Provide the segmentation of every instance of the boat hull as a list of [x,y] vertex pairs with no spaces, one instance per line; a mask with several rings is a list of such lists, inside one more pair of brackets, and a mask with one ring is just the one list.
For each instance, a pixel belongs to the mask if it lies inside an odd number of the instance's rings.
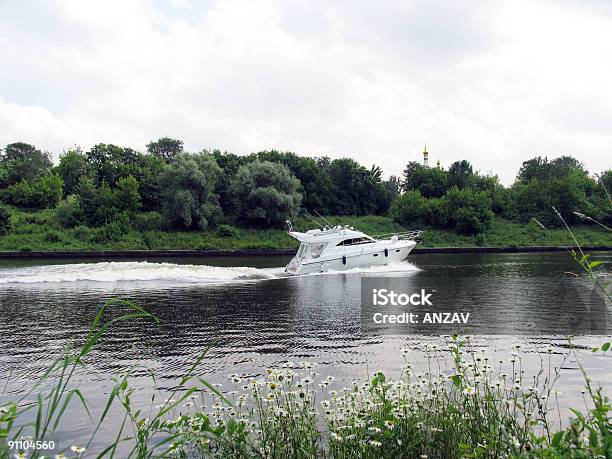
[[299,263],[294,259],[288,264],[285,271],[291,275],[297,275],[318,273],[330,271],[343,271],[361,267],[386,265],[403,261],[410,253],[417,243],[414,241],[399,241],[393,244],[385,245],[376,244],[371,247],[365,247],[355,251],[348,250],[343,254],[339,254],[332,258],[323,258],[316,260],[311,260]]

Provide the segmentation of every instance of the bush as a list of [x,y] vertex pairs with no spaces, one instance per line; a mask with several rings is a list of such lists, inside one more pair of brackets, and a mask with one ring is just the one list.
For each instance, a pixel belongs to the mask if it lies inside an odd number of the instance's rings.
[[11,186],[4,191],[4,199],[8,202],[16,206],[35,209],[53,208],[58,204],[62,197],[63,193],[63,180],[57,174],[48,174],[30,182],[23,180]]
[[7,207],[1,204],[0,205],[0,235],[7,234],[10,230],[12,225],[11,220],[10,213]]
[[218,234],[223,237],[230,237],[235,238],[239,237],[240,233],[240,231],[235,227],[231,225],[224,224],[220,224],[219,226],[218,224],[217,230]]
[[113,221],[122,213],[127,213],[130,217],[140,206],[140,197],[138,194],[138,185],[136,181],[133,177],[120,178],[116,189],[111,188],[104,180],[99,187],[96,187],[92,179],[88,178],[82,178],[79,183],[77,196],[79,204],[83,212],[84,221],[91,225],[101,225],[109,223]]
[[421,192],[417,190],[413,190],[405,193],[395,200],[392,205],[390,211],[390,216],[397,222],[403,225],[408,226],[424,222],[429,213],[428,204],[428,200],[422,196]]
[[92,239],[93,231],[90,227],[83,225],[79,225],[72,229],[70,233],[71,233],[72,237],[80,241],[88,241]]
[[55,218],[60,225],[66,228],[71,228],[81,224],[84,220],[84,215],[79,201],[77,197],[73,195],[70,195],[58,204],[55,213]]
[[489,194],[483,191],[474,191],[468,188],[460,189],[456,187],[452,187],[445,196],[447,203],[449,213],[450,221],[454,223],[454,227],[457,232],[468,235],[474,235],[483,231],[488,227],[493,216],[491,209],[491,200]]
[[286,219],[296,214],[301,202],[301,196],[298,192],[301,183],[292,175],[287,167],[281,164],[264,161],[256,160],[241,167],[230,185],[230,191],[233,196],[238,218],[242,221],[260,226],[282,226]]
[[129,232],[130,226],[130,218],[129,214],[124,212],[118,215],[115,220],[102,226],[96,230],[93,237],[93,241],[97,243],[103,243],[116,241],[120,239]]
[[151,212],[139,213],[134,216],[133,223],[134,227],[140,231],[146,231],[159,230],[161,226],[161,217],[159,213],[153,211]]

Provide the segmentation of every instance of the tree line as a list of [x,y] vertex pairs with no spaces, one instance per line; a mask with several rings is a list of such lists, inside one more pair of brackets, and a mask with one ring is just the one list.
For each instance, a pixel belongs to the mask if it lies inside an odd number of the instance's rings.
[[[553,205],[571,222],[577,218],[573,212],[579,211],[608,224],[611,220],[608,190],[612,184],[612,172],[608,170],[597,177],[591,176],[577,160],[566,156],[551,160],[539,156],[524,162],[513,185],[504,188],[496,176],[480,174],[465,160],[455,162],[447,170],[436,167],[430,168],[410,161],[401,175],[383,180],[380,167],[367,168],[350,158],[304,157],[290,152],[264,151],[247,155],[238,155],[217,150],[185,153],[182,141],[166,137],[149,143],[145,152],[109,144],[98,144],[86,151],[74,148],[62,153],[57,164],[53,164],[50,154],[24,142],[11,143],[0,151],[0,202],[25,209],[53,208],[58,222],[65,227],[85,225],[105,228],[112,232],[128,231],[135,214],[147,213],[158,227],[168,229],[201,230],[228,223],[253,227],[277,227],[303,209],[329,215],[389,215],[406,226],[426,225],[451,229],[464,234],[477,234],[485,230],[495,215],[523,222],[535,219],[544,224],[557,225],[552,213]],[[0,205],[0,233],[8,230],[9,212]]]

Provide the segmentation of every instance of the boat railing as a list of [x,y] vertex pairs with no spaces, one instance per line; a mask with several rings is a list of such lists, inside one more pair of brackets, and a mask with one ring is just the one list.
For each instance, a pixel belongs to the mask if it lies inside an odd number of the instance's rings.
[[420,239],[421,235],[422,235],[423,231],[419,230],[415,230],[411,231],[393,233],[379,234],[371,237],[378,240],[381,239],[388,239],[395,236],[400,240],[415,240]]

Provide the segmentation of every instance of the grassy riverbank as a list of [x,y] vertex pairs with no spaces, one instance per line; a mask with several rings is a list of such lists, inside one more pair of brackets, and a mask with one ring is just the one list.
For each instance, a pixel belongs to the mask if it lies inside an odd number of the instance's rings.
[[[107,225],[101,228],[82,226],[71,229],[62,228],[56,221],[53,210],[28,212],[12,208],[12,229],[8,234],[0,237],[0,250],[32,251],[45,250],[86,250],[207,249],[264,249],[295,248],[298,244],[281,229],[247,229],[226,225],[204,232],[161,231],[156,228],[158,216],[154,213],[137,215],[130,228],[123,229],[117,225]],[[574,245],[571,236],[563,229],[543,229],[534,223],[524,225],[496,218],[486,232],[477,237],[460,235],[448,230],[421,228],[425,230],[422,247],[470,247],[481,246],[500,247],[504,246],[515,247]],[[348,224],[371,235],[414,229],[401,226],[388,217],[374,216],[350,217],[327,217],[334,223]],[[576,238],[581,245],[612,245],[610,233],[596,226],[581,225],[575,227]],[[294,222],[295,229],[303,230],[313,227],[313,223],[298,217]]]

